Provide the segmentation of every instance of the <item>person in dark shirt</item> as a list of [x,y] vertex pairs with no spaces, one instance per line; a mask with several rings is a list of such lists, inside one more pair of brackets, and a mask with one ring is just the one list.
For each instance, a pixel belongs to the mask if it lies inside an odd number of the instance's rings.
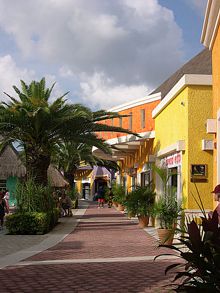
[[104,206],[105,196],[103,187],[101,186],[98,191],[98,197],[97,195],[98,201],[98,208],[103,208]]
[[4,219],[5,213],[8,213],[9,211],[4,198],[4,194],[2,193],[0,193],[0,229],[3,229]]

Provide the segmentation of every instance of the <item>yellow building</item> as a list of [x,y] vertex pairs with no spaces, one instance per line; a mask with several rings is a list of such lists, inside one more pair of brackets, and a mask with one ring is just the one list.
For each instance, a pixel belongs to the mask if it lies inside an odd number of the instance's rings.
[[[212,209],[212,195],[211,197],[213,174],[213,143],[211,134],[207,134],[205,125],[207,120],[212,114],[212,87],[211,64],[211,57],[210,52],[206,49],[189,61],[153,92],[154,93],[160,92],[162,100],[153,111],[153,117],[155,120],[155,130],[154,151],[156,158],[156,162],[159,166],[167,168],[168,172],[174,173],[169,182],[171,186],[176,187],[177,193],[177,197],[181,200],[185,201],[186,212],[199,212],[199,208],[194,200],[193,195],[197,197],[196,185],[198,189],[206,210]],[[162,188],[159,180],[156,180],[156,188],[159,193]]]
[[82,165],[80,166],[79,166],[76,172],[74,180],[78,192],[81,196],[83,198],[88,200],[92,200],[95,194],[101,186],[109,186],[113,178],[113,174],[105,168],[104,167],[96,166],[92,167],[88,165]]
[[204,45],[211,51],[212,55],[212,65],[213,87],[213,111],[207,121],[207,132],[212,133],[212,138],[214,141],[213,164],[213,186],[220,184],[220,0],[209,0],[207,3],[206,12],[203,27],[201,40]]

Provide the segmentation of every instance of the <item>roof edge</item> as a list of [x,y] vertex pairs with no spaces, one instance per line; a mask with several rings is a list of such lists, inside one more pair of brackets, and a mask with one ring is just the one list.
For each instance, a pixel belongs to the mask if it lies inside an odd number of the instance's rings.
[[143,98],[142,98],[129,102],[113,107],[107,110],[113,112],[117,112],[129,109],[137,106],[142,105],[156,101],[161,99],[161,95],[160,93],[156,93],[156,94],[149,95]]
[[206,8],[205,16],[203,24],[202,32],[201,36],[201,40],[200,40],[202,44],[207,47],[211,50],[213,46],[214,42],[220,22],[220,4],[219,0],[208,0]]
[[163,99],[155,108],[152,112],[152,118],[156,118],[175,98],[182,89],[188,85],[207,85],[211,86],[212,84],[212,75],[191,74],[185,74],[174,86],[167,94]]

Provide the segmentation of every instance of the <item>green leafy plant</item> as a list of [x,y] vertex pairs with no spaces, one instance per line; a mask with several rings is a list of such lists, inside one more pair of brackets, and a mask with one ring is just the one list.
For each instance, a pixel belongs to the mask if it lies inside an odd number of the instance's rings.
[[150,216],[154,206],[155,200],[155,195],[154,188],[152,184],[150,184],[146,186],[136,186],[135,189],[128,194],[125,204],[127,208],[127,211],[134,214],[138,216]]
[[197,224],[194,219],[192,220],[187,219],[186,225],[181,229],[176,229],[181,233],[179,239],[179,243],[175,243],[174,245],[161,245],[159,246],[169,248],[177,253],[178,255],[183,261],[172,264],[166,268],[165,273],[169,272],[170,270],[175,269],[175,275],[174,282],[178,281],[173,287],[175,292],[220,292],[220,228],[218,224],[218,215],[217,211],[214,211],[212,218],[207,218],[204,209],[199,192],[198,194],[198,200],[193,196],[200,208],[203,215],[203,217],[201,217],[202,223],[201,225]]
[[160,228],[167,229],[172,229],[176,223],[178,218],[180,215],[182,209],[181,207],[181,203],[177,202],[175,193],[171,192],[168,193],[168,194],[164,196],[160,196],[160,197],[155,205],[155,212],[157,215],[159,220],[160,226]]
[[113,186],[112,184],[113,200],[116,201],[118,203],[123,205],[125,203],[126,197],[126,190],[123,185],[118,184],[114,184]]
[[58,220],[59,212],[56,208],[52,211],[47,213],[45,212],[30,212],[18,213],[12,214],[7,216],[6,227],[8,230],[10,235],[11,234],[29,235],[34,234],[42,234],[46,233],[57,224]]
[[168,174],[167,169],[154,166],[154,169],[159,176],[162,182],[162,187],[163,187],[162,191],[158,196],[158,198],[154,208],[155,208],[155,212],[157,215],[159,219],[160,224],[160,228],[168,229],[172,229],[177,221],[178,216],[180,216],[182,210],[181,206],[181,202],[178,202],[176,196],[176,188],[169,185],[168,183],[171,176],[175,174],[176,173],[172,173]]
[[52,210],[55,206],[55,202],[52,196],[52,190],[50,186],[43,186],[35,183],[35,181],[31,178],[26,181],[27,182],[21,182],[23,181],[18,182],[16,186],[16,190],[17,212],[47,212]]

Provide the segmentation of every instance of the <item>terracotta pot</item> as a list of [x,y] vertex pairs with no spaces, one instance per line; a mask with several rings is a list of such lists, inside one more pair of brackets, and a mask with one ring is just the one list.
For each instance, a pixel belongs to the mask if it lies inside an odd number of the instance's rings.
[[161,244],[170,245],[172,245],[174,236],[174,230],[172,229],[163,229],[159,228],[157,229],[158,233],[158,236]]
[[149,222],[149,216],[138,216],[139,223],[139,227],[142,228],[144,228],[148,226]]
[[117,208],[118,204],[117,202],[113,201],[113,205]]
[[118,211],[124,211],[124,206],[120,204],[118,204],[118,208],[117,206]]

